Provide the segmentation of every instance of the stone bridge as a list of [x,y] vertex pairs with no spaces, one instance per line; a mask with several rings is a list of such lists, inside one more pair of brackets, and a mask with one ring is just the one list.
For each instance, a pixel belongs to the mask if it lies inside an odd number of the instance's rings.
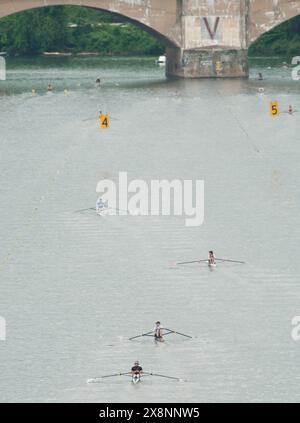
[[168,76],[174,76],[194,78],[199,77],[248,77],[248,47],[261,35],[283,22],[300,14],[300,0],[85,0],[81,1],[71,0],[0,0],[0,18],[29,9],[46,6],[63,5],[79,5],[110,12],[116,14],[149,32],[166,46],[167,63],[166,72]]

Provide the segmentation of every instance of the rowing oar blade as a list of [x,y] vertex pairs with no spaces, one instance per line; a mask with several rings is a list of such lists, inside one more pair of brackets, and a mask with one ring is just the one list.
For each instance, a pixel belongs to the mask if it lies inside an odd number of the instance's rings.
[[143,334],[133,337],[129,338],[129,340],[133,340],[144,336],[149,336],[149,335],[154,333],[154,331],[153,331]]
[[[191,336],[181,333],[178,332],[167,328],[164,329],[169,331],[169,333],[179,334],[178,335],[192,339],[192,336]],[[166,333],[165,335],[167,335]]]

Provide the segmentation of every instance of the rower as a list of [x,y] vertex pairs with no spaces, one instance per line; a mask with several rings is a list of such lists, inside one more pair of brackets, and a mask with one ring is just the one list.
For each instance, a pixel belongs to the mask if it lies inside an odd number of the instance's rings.
[[154,335],[155,341],[158,341],[163,342],[163,332],[162,334],[163,327],[162,327],[160,322],[158,320],[155,324],[154,331]]
[[259,80],[263,80],[263,76],[261,72],[259,72],[258,77]]
[[108,199],[105,203],[102,199],[103,198],[99,198],[96,203],[96,211],[97,213],[101,213],[103,210],[108,208]]
[[47,92],[52,92],[53,91],[53,87],[50,83],[49,85],[48,83]]
[[131,373],[133,377],[136,376],[142,376],[143,370],[141,366],[140,365],[139,361],[135,361],[134,364],[134,365],[131,369]]
[[288,113],[291,115],[293,115],[294,111],[292,106],[290,105],[289,104]]
[[100,78],[97,78],[96,81],[96,85],[99,87],[101,85],[101,81]]
[[208,258],[208,264],[211,266],[216,264],[215,261],[215,259],[216,261],[215,256],[213,251],[209,251]]

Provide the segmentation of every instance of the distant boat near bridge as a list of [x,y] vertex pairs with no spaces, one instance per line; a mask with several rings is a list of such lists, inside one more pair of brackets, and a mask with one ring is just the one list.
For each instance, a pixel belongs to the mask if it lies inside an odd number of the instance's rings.
[[164,55],[160,56],[159,56],[158,60],[156,60],[156,64],[159,65],[163,66],[166,65],[166,56]]

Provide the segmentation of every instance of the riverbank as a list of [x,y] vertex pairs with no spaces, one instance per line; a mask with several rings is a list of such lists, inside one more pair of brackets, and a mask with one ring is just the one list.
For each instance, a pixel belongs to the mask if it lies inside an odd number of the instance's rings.
[[141,54],[142,55],[130,54],[131,53],[126,54],[120,53],[121,54],[111,53],[102,54],[99,52],[73,52],[75,53],[69,52],[44,52],[38,55],[33,55],[33,56],[54,57],[60,58],[65,57],[117,57],[130,57],[145,56]]

